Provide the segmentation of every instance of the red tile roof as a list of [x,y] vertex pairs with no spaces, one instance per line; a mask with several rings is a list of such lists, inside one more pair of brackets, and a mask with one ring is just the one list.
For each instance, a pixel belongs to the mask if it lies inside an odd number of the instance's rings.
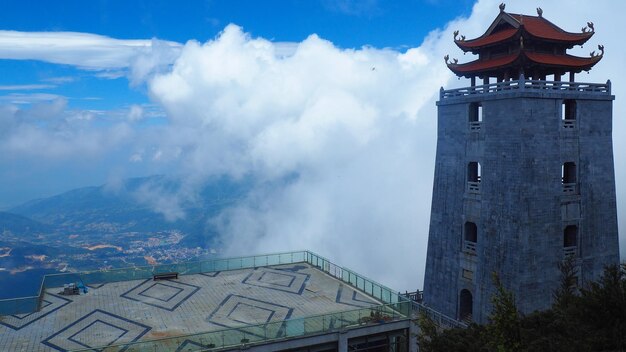
[[528,64],[518,63],[514,63],[520,59],[532,62],[530,63],[552,66],[567,67],[580,70],[590,68],[601,59],[602,55],[589,58],[578,57],[569,55],[562,55],[544,54],[521,51],[519,52],[491,59],[477,60],[462,64],[448,64],[449,69],[458,74],[469,74],[495,70],[504,68],[510,65],[521,66],[528,66]]
[[[551,22],[542,17],[506,13],[502,12],[494,21],[487,32],[477,38],[463,41],[459,40],[455,40],[456,44],[465,51],[474,51],[481,47],[492,45],[507,41],[514,37],[521,31],[523,31],[536,38],[548,41],[555,41],[570,44],[567,46],[579,45],[583,44],[595,33],[592,31],[581,33],[573,33],[565,31]],[[492,31],[502,22],[508,22],[511,27],[494,32]]]
[[455,42],[459,47],[464,48],[474,48],[496,43],[506,40],[514,36],[519,30],[515,28],[510,28],[491,34],[487,36],[482,36],[476,39],[463,41],[455,40]]
[[600,60],[602,56],[588,57],[580,57],[569,55],[555,55],[538,53],[530,52],[525,52],[525,54],[531,61],[545,65],[564,66],[576,68],[581,68],[589,66],[592,66]]
[[569,42],[577,42],[583,40],[585,41],[590,38],[593,34],[591,31],[583,33],[575,33],[567,32],[557,26],[551,22],[542,17],[514,14],[508,14],[522,25],[527,32],[536,37],[545,39]]
[[448,67],[454,72],[466,73],[471,72],[479,72],[493,69],[506,66],[514,62],[520,55],[520,53],[515,53],[496,58],[483,60],[477,60],[462,64],[448,64]]

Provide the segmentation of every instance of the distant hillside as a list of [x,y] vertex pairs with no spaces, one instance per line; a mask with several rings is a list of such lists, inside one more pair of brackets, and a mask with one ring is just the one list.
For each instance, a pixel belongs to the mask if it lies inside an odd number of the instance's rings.
[[178,180],[162,176],[152,176],[150,177],[128,179],[116,187],[111,187],[106,185],[76,189],[51,197],[31,201],[11,209],[10,212],[35,220],[45,226],[49,226],[67,232],[95,235],[99,233],[148,232],[171,230],[180,230],[188,235],[183,241],[190,246],[201,246],[209,238],[214,236],[214,230],[207,224],[208,220],[220,213],[226,207],[235,204],[249,191],[251,183],[247,181],[236,182],[226,179],[215,180],[204,185],[193,200],[183,205],[184,218],[168,222],[163,215],[155,211],[155,206],[141,196],[147,188],[159,190],[155,193],[173,194],[179,191],[181,184]]
[[43,233],[47,233],[54,231],[54,227],[31,219],[27,217],[16,214],[5,212],[0,212],[0,234],[1,234],[7,231],[15,235],[30,235]]

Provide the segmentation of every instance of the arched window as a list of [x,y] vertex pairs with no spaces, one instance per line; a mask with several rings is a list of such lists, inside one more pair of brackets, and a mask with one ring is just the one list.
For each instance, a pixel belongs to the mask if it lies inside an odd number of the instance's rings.
[[463,289],[460,293],[459,310],[459,319],[465,321],[471,321],[473,312],[473,300],[471,292],[467,289]]
[[480,163],[476,162],[469,162],[468,164],[467,181],[470,182],[480,182],[481,176],[481,168]]
[[476,243],[477,241],[477,226],[475,223],[471,222],[466,222],[464,228],[464,237],[465,241],[468,241]]
[[562,181],[564,184],[569,183],[576,183],[576,164],[573,162],[565,162],[562,166]]
[[573,162],[565,162],[562,166],[562,175],[563,193],[576,194],[577,192],[577,175],[576,164]]
[[565,227],[563,235],[563,247],[573,247],[577,246],[577,239],[578,227],[575,225],[570,225]]
[[481,175],[481,168],[480,163],[476,162],[469,162],[467,169],[467,175],[468,189],[470,193],[479,193],[480,189]]
[[477,227],[475,223],[471,222],[465,222],[464,228],[463,243],[463,250],[467,253],[475,255],[476,251],[477,235]]

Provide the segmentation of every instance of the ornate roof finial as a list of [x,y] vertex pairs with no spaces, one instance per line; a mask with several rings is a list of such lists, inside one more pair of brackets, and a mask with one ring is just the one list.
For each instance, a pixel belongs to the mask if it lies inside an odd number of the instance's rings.
[[459,33],[459,30],[456,30],[453,32],[454,36],[454,40],[457,40],[457,37]]
[[447,53],[444,57],[444,60],[446,64],[448,64],[449,56]]
[[602,45],[598,45],[598,50],[599,48],[600,52],[599,56],[603,56],[604,54],[604,46]]
[[587,22],[587,26],[591,29],[591,32],[594,32],[595,31],[593,22]]
[[536,10],[537,10],[537,13],[539,17],[542,17],[543,11],[539,6]]
[[505,6],[505,3],[501,3],[499,6],[500,12],[504,12],[505,8],[506,4]]

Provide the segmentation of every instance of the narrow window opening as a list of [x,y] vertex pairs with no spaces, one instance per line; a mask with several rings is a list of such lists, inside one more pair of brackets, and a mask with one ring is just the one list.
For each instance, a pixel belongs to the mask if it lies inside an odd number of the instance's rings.
[[573,162],[565,162],[562,166],[562,177],[563,193],[572,194],[576,194],[577,190],[576,164]]
[[464,227],[464,232],[463,251],[471,253],[476,253],[477,235],[477,225],[472,222],[465,222]]
[[469,162],[467,170],[467,179],[469,191],[473,193],[477,193],[480,191],[481,173],[481,168],[480,163],[476,162]]
[[480,182],[481,178],[481,168],[480,163],[476,162],[470,162],[468,165],[468,181],[471,182]]
[[471,321],[473,312],[473,300],[471,292],[467,289],[463,289],[460,293],[459,315],[459,319],[465,321]]
[[561,116],[562,120],[563,128],[568,129],[574,129],[576,126],[576,100],[564,100],[562,104],[561,111]]
[[571,100],[567,99],[569,100],[564,100],[562,104],[561,114],[562,120],[576,120],[576,102],[575,100]]
[[478,132],[480,130],[480,126],[482,121],[483,115],[482,105],[479,102],[469,103],[469,110],[468,114],[469,118],[469,123],[470,131],[474,132]]
[[563,244],[564,247],[576,247],[577,245],[577,234],[578,230],[577,226],[573,225],[569,225],[564,229]]
[[477,226],[475,223],[471,222],[466,222],[465,225],[465,240],[468,241],[476,243],[477,241]]
[[565,227],[563,234],[563,249],[565,257],[572,257],[576,256],[577,251],[577,247],[578,227],[575,225],[570,225]]
[[574,162],[567,162],[562,165],[562,181],[564,184],[569,183],[576,183],[576,166]]

